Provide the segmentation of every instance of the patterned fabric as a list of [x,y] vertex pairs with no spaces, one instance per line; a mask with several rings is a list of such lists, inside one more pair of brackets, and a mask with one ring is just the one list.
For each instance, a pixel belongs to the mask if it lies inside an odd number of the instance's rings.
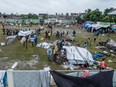
[[31,72],[27,71],[22,71],[20,72],[15,72],[13,73],[14,77],[14,87],[49,87],[49,75],[48,71],[31,71],[33,72],[29,71]]

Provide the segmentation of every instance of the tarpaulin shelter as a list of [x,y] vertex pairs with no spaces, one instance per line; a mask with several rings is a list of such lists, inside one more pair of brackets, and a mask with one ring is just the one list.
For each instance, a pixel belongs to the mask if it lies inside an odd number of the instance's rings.
[[85,62],[89,62],[87,63],[92,64],[94,61],[92,57],[92,54],[87,50],[83,48],[74,46],[63,46],[63,47],[66,51],[66,55],[69,63],[72,64],[85,64]]
[[18,36],[27,36],[32,34],[36,32],[34,30],[22,31],[23,30],[19,31]]

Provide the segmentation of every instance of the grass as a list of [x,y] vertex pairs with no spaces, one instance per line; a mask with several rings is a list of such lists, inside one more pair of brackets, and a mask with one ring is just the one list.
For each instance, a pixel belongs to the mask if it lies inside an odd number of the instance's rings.
[[[48,62],[47,58],[47,54],[45,49],[37,47],[32,47],[30,42],[29,44],[28,42],[28,47],[27,51],[26,48],[22,46],[20,46],[19,42],[16,38],[15,40],[11,45],[5,46],[0,47],[2,50],[2,52],[0,54],[0,63],[1,61],[0,68],[2,69],[6,69],[5,66],[8,66],[4,64],[6,64],[6,62],[9,62],[13,60],[16,61],[27,61],[31,60],[33,54],[34,55],[39,55],[39,59],[40,58],[38,65],[37,63],[33,68],[30,68],[29,66],[23,67],[19,67],[21,66],[16,67],[16,69],[42,69],[47,66],[48,66],[52,67],[50,68],[55,70],[58,69],[56,70],[61,69],[63,69],[63,67],[54,63]],[[104,35],[106,36],[99,36],[97,39],[97,40],[95,44],[93,41],[93,35],[92,33],[88,33],[84,31],[82,33],[78,34],[77,34],[75,38],[76,38],[75,42],[70,42],[73,44],[71,45],[76,45],[78,42],[81,46],[82,47],[83,47],[85,40],[88,36],[92,39],[92,43],[91,43],[92,45],[87,47],[90,52],[92,53],[96,52],[100,52],[103,51],[99,49],[95,49],[96,44],[98,42],[102,40],[103,41],[104,41],[108,38],[106,34]],[[44,37],[44,31],[42,31],[41,35],[38,36],[39,42],[52,42],[56,40],[55,36],[52,36],[51,40],[50,41],[46,39],[45,39],[42,41],[39,40],[43,37]],[[116,69],[116,65],[115,63],[111,63],[107,62],[110,58],[111,61],[112,59],[111,57],[106,57],[106,62],[109,67],[112,67]],[[3,35],[2,36],[2,31],[0,31],[0,41],[3,42],[5,41],[5,39]],[[112,38],[115,40],[116,35],[114,34],[109,37]],[[8,58],[4,60],[3,58],[5,57],[9,57]],[[114,61],[116,61],[116,58],[113,58],[113,62]],[[102,58],[98,59],[101,61]],[[3,65],[4,67],[2,67]]]

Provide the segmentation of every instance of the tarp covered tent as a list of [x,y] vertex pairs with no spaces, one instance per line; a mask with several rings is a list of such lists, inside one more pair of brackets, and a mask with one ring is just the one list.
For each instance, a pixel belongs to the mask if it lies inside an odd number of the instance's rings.
[[90,21],[86,21],[83,25],[84,28],[87,28],[89,25],[94,24],[96,24],[94,22]]
[[116,30],[116,25],[112,25],[112,30]]
[[111,25],[107,25],[97,24],[91,24],[87,26],[89,27],[87,28],[92,27],[92,29],[96,29],[96,30],[102,27],[102,28],[106,28],[110,26]]
[[83,63],[88,62],[90,64],[92,64],[94,61],[92,57],[92,54],[87,50],[83,48],[74,46],[63,46],[63,47],[66,51],[66,55],[68,60],[70,64],[85,64]]

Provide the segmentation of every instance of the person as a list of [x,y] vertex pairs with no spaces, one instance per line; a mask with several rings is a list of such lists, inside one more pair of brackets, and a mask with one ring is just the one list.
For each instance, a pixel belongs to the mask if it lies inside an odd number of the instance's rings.
[[26,38],[27,37],[22,37],[22,39],[20,41],[20,45],[21,45],[25,46]]
[[85,41],[84,46],[84,48],[87,49],[87,43]]
[[105,59],[102,59],[100,66],[101,69],[105,69],[106,67]]
[[51,34],[49,30],[48,34],[48,38],[50,41]]
[[85,77],[89,76],[90,71],[88,70],[84,70],[81,75],[81,77],[85,78]]
[[31,35],[31,39],[32,47],[34,46],[34,37],[35,36]]
[[60,54],[61,57],[63,57],[65,53],[64,49],[61,49]]
[[53,54],[57,53],[55,52],[58,51],[58,48],[56,43],[54,46],[53,53]]
[[94,42],[96,42],[96,37],[94,37]]
[[51,61],[52,50],[50,46],[47,50],[48,60],[49,61]]
[[74,29],[73,34],[74,37],[76,33],[76,32]]
[[68,65],[68,60],[65,54],[61,59],[61,63],[63,63],[63,65]]
[[64,40],[62,39],[61,43],[60,41],[60,46],[59,50],[61,50],[63,48],[64,44]]
[[60,64],[60,59],[58,55],[58,51],[55,51],[57,52],[53,55],[52,62],[54,62],[58,64]]
[[65,33],[63,30],[63,35],[64,37]]
[[48,32],[46,30],[45,35],[45,37],[48,38]]
[[69,31],[67,31],[67,36],[69,33]]
[[37,44],[37,35],[34,35],[34,42],[36,46]]
[[63,36],[63,33],[61,31],[60,35],[62,39]]

